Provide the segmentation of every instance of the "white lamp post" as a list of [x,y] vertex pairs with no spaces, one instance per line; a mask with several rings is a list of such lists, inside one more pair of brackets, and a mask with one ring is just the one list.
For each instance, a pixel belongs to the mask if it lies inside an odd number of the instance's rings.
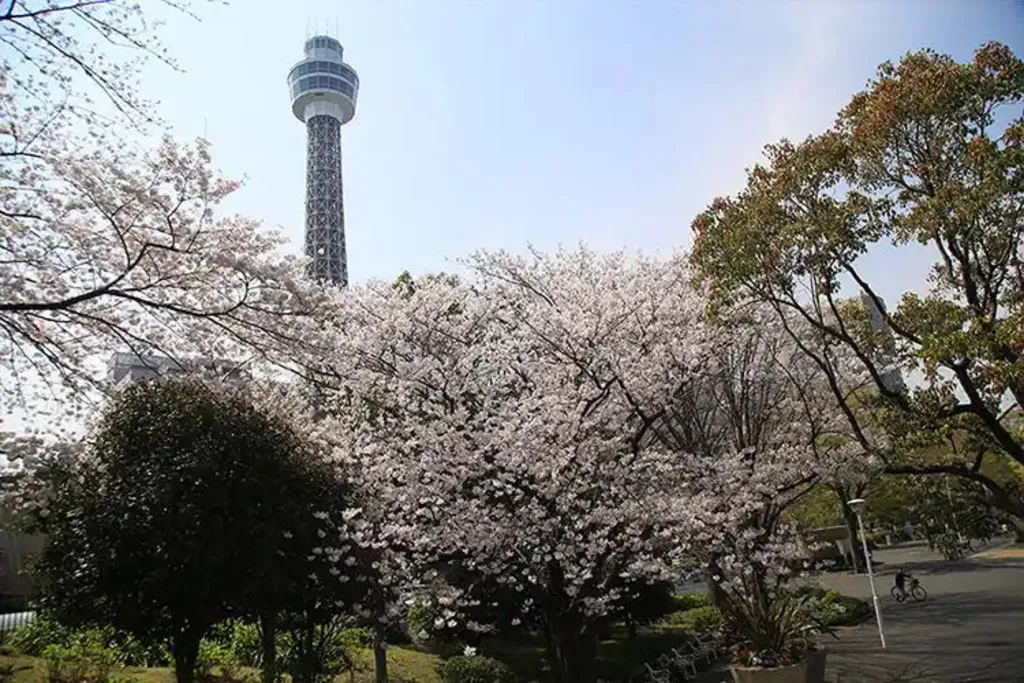
[[868,573],[877,625],[882,648],[886,649],[883,621],[878,597],[873,576],[873,570],[868,547],[866,536],[860,511],[860,506],[864,504],[865,500],[861,498],[849,500],[848,503],[854,510],[857,516],[858,524],[863,546],[864,558]]

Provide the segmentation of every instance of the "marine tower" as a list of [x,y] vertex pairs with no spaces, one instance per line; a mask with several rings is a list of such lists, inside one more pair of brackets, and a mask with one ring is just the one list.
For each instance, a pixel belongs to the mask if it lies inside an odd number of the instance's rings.
[[356,71],[343,62],[343,50],[339,40],[326,36],[314,36],[305,42],[305,58],[294,66],[288,74],[293,113],[307,128],[306,220],[305,231],[305,252],[310,259],[309,276],[318,282],[345,287],[348,281],[345,235],[340,128],[354,117],[359,84]]

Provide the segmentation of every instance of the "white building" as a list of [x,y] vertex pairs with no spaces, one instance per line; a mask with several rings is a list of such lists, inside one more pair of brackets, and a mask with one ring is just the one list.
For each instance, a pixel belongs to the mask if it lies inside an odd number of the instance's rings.
[[[887,321],[885,303],[881,298],[877,299],[881,306],[876,305],[874,298],[862,291],[860,295],[861,304],[868,310],[870,327],[873,333],[884,335],[891,339],[893,334]],[[902,373],[892,357],[887,354],[879,354],[878,362],[883,386],[892,391],[906,391],[906,386]]]
[[110,377],[113,387],[119,387],[131,383],[150,380],[161,377],[171,377],[189,374],[203,374],[229,382],[240,382],[248,379],[248,373],[237,363],[221,359],[192,358],[178,360],[162,356],[148,355],[139,355],[128,352],[118,352],[112,356],[110,368]]

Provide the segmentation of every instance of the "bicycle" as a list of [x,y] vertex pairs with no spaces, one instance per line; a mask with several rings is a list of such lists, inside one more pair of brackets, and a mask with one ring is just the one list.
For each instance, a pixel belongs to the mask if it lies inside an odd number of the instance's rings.
[[910,578],[909,587],[901,591],[899,587],[894,585],[891,590],[891,595],[897,602],[902,603],[909,597],[919,602],[923,601],[927,599],[927,592],[917,578]]

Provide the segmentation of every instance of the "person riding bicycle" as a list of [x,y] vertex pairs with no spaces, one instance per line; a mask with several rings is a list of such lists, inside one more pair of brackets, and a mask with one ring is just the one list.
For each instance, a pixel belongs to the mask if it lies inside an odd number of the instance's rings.
[[907,581],[911,576],[901,568],[899,568],[895,576],[895,586],[903,597],[905,599],[907,595],[906,584]]

